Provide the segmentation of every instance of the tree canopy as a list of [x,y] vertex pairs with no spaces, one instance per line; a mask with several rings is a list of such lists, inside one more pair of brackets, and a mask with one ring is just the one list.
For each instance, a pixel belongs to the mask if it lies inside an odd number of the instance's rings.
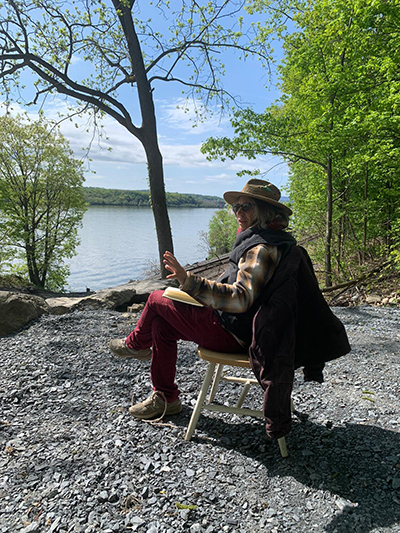
[[[84,187],[84,196],[89,205],[108,205],[121,206],[144,207],[150,208],[151,207],[148,189],[136,191],[113,189],[109,189],[94,187]],[[223,199],[215,196],[192,194],[172,193],[166,192],[167,207],[221,207],[226,204]]]
[[78,241],[77,233],[86,207],[83,195],[82,185],[84,180],[81,163],[74,158],[67,141],[53,126],[40,119],[35,122],[26,121],[21,115],[15,118],[7,115],[0,117],[0,239],[3,268],[7,263],[14,268],[21,271],[21,263],[26,265],[22,270],[28,273],[29,279],[35,286],[56,289],[63,288],[70,270],[64,263],[64,259],[73,257]]
[[270,16],[264,34],[267,39],[277,35],[283,40],[284,58],[278,69],[282,95],[279,101],[267,108],[264,113],[257,113],[251,109],[237,111],[232,122],[236,135],[232,138],[209,139],[202,148],[211,157],[235,157],[242,154],[250,158],[266,153],[282,156],[290,165],[289,193],[294,213],[294,225],[298,234],[316,235],[323,247],[323,260],[326,286],[331,285],[333,275],[348,277],[354,274],[350,257],[361,263],[367,258],[390,254],[399,240],[398,227],[400,216],[400,112],[400,50],[399,46],[400,12],[398,0],[391,2],[383,0],[318,0],[303,2],[277,0],[252,2],[254,10],[266,10]]
[[[165,250],[173,251],[171,231],[166,205],[162,155],[159,148],[153,91],[159,88],[159,82],[178,83],[186,95],[196,98],[204,96],[206,101],[215,97],[223,108],[233,96],[223,89],[222,82],[225,68],[223,54],[236,49],[241,58],[256,53],[263,61],[268,61],[268,51],[264,42],[257,38],[257,28],[249,23],[246,28],[245,3],[241,0],[211,0],[201,3],[196,0],[177,2],[159,1],[151,5],[139,0],[115,0],[103,2],[92,0],[77,0],[72,4],[66,0],[4,0],[0,5],[0,80],[7,95],[22,99],[24,92],[19,83],[19,74],[27,68],[34,76],[35,95],[31,100],[33,104],[39,104],[50,94],[59,93],[75,101],[78,106],[73,112],[91,111],[95,125],[103,112],[112,117],[141,142],[147,157],[151,203],[154,214],[159,247],[160,262]],[[84,62],[86,69],[76,68],[79,62]],[[147,17],[142,13],[149,10],[153,17]]]

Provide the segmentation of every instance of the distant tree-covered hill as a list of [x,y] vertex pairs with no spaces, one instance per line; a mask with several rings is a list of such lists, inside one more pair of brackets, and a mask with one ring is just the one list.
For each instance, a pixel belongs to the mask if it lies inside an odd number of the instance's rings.
[[[107,205],[122,206],[145,207],[150,207],[149,194],[149,190],[141,190],[135,191],[115,189],[109,189],[93,187],[84,187],[85,200],[91,205]],[[220,208],[226,204],[223,199],[216,196],[212,196],[193,194],[170,193],[166,193],[168,207],[211,207]]]

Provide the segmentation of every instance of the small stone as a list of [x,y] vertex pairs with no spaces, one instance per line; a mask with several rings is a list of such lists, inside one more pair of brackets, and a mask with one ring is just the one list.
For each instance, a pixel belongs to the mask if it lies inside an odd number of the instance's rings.
[[108,501],[109,496],[108,495],[107,491],[103,490],[105,491],[101,491],[97,498],[100,503],[104,503],[104,502]]
[[112,503],[116,503],[119,499],[118,494],[116,492],[112,492],[114,493],[111,493],[108,499],[109,502]]
[[393,490],[394,489],[399,489],[400,487],[400,477],[396,477],[398,478],[393,478],[392,483]]
[[180,511],[180,515],[183,520],[186,521],[188,520],[191,510],[189,509],[181,509]]
[[55,518],[57,519],[51,524],[50,530],[49,528],[49,533],[53,533],[58,527],[60,523],[61,519],[60,515],[59,517]]
[[349,511],[358,506],[358,505],[346,500],[342,498],[338,498],[335,502],[338,508],[342,511],[346,510]]
[[136,526],[137,527],[141,525],[145,522],[141,517],[137,516],[132,516],[131,518],[130,516],[129,522],[132,526]]
[[40,531],[40,527],[38,522],[33,522],[21,530],[21,533],[35,533]]
[[91,511],[88,516],[88,524],[90,525],[94,525],[92,524],[97,523],[97,513],[96,515],[95,511]]
[[238,476],[243,476],[245,473],[245,468],[241,465],[240,465],[233,467],[232,472],[232,473]]
[[314,452],[310,450],[306,450],[308,449],[304,450],[301,452],[303,456],[313,456],[314,454]]
[[376,294],[371,294],[366,296],[366,303],[371,305],[375,305],[379,303],[381,303],[381,299],[380,295]]

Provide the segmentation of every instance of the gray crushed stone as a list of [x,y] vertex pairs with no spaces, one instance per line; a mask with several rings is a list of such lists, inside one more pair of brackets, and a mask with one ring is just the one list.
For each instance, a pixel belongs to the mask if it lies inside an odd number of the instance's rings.
[[[198,359],[194,343],[181,342],[179,346],[178,382],[182,391],[183,412],[156,425],[134,420],[127,411],[132,399],[139,402],[150,394],[149,362],[113,360],[107,348],[109,338],[125,336],[133,327],[133,319],[113,311],[88,311],[59,316],[44,316],[24,330],[0,340],[1,365],[0,464],[0,532],[97,533],[118,533],[136,531],[140,533],[300,532],[359,533],[400,532],[400,393],[399,372],[400,308],[334,308],[334,312],[345,322],[353,350],[349,355],[327,364],[324,384],[304,383],[300,369],[296,374],[293,397],[296,409],[292,432],[287,439],[289,457],[282,460],[276,443],[267,441],[262,420],[208,412],[201,416],[192,442],[184,442],[184,435],[205,370],[205,363]],[[233,401],[237,386],[223,384],[216,399],[221,402]],[[245,405],[260,409],[262,390],[253,386]]]

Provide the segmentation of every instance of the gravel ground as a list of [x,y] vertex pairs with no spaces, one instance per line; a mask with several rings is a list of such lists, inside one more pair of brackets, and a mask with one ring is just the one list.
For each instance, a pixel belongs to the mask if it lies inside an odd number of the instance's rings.
[[[183,412],[156,425],[134,420],[127,411],[132,397],[138,402],[149,395],[149,363],[113,360],[106,346],[111,337],[122,337],[131,330],[133,318],[113,311],[76,312],[61,316],[45,316],[25,330],[1,339],[0,492],[0,532],[86,532],[192,533],[247,532],[400,532],[400,396],[399,371],[400,309],[365,307],[333,309],[344,322],[353,348],[350,354],[327,365],[324,384],[303,383],[300,370],[296,374],[293,398],[297,410],[293,418],[293,429],[287,440],[289,457],[282,460],[276,443],[267,440],[261,420],[209,412],[201,416],[193,441],[185,442],[183,438],[206,367],[197,357],[193,343],[180,343],[178,377],[184,405]],[[258,387],[253,387],[246,402],[249,407],[260,408],[262,393]],[[234,385],[224,384],[217,399],[224,401],[233,396]]]

